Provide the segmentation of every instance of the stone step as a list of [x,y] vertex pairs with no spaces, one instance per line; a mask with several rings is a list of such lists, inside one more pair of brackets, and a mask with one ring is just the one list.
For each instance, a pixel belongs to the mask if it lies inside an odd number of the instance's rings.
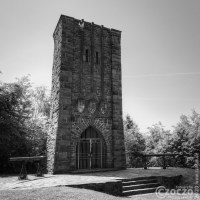
[[158,183],[146,183],[148,184],[143,184],[133,185],[123,186],[122,189],[123,191],[134,190],[139,189],[150,188],[154,188],[160,186],[160,184]]
[[119,179],[124,182],[132,181],[143,180],[156,179],[156,177],[154,176],[148,176],[146,177],[140,177],[125,179],[127,178],[123,179]]
[[150,193],[154,193],[156,191],[156,187],[152,188],[148,188],[140,189],[133,190],[123,191],[122,194],[124,196],[136,195],[141,194]]
[[69,172],[72,174],[80,174],[91,173],[106,172],[113,171],[117,171],[117,169],[111,168],[96,168],[92,169],[81,169]]
[[122,181],[122,185],[124,186],[133,185],[145,184],[152,183],[157,183],[157,180],[155,179],[148,179],[144,180],[145,179],[141,180],[137,180],[125,181],[126,182]]

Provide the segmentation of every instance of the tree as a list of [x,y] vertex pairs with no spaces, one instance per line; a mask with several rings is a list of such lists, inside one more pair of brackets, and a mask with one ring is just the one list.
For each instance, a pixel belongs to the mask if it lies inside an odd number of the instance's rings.
[[[169,130],[165,130],[165,129],[161,122],[157,122],[159,123],[152,125],[152,127],[148,127],[149,132],[147,134],[149,135],[145,138],[146,140],[146,147],[145,152],[151,154],[151,153],[155,154],[160,153],[168,153],[168,148],[170,143],[171,137],[171,133]],[[162,160],[162,158],[158,157],[152,157],[150,158],[149,159],[149,166],[161,166]],[[170,158],[169,159],[170,161]]]
[[50,96],[49,92],[47,88],[43,86],[39,86],[41,87],[36,87],[33,92],[31,96],[32,105],[33,113],[33,118],[37,118],[39,113],[40,114],[43,116],[49,117],[50,113]]
[[50,106],[50,97],[49,92],[46,87],[45,87],[39,86],[41,87],[36,87],[33,91],[31,95],[31,99],[32,105],[31,107],[32,111],[32,116],[29,122],[29,124],[30,134],[28,135],[29,145],[29,152],[33,155],[45,155],[46,153],[46,144],[47,136],[49,129]]
[[128,162],[129,166],[134,167],[141,167],[142,163],[141,157],[137,157],[144,151],[145,147],[145,140],[143,136],[139,131],[138,125],[133,121],[129,115],[128,114],[125,118],[124,123],[125,144],[126,151],[127,157]]
[[181,115],[180,120],[174,128],[173,135],[169,149],[173,152],[184,154],[188,154],[191,155],[190,157],[186,156],[185,159],[178,160],[178,164],[181,166],[188,167],[194,167],[195,161],[194,153],[200,153],[200,116],[194,109],[191,116]]
[[165,130],[164,127],[161,122],[157,122],[159,123],[152,125],[152,127],[148,127],[149,132],[147,134],[149,135],[146,138],[146,152],[151,153],[165,153],[167,148],[168,147],[171,136],[171,134],[169,130]]
[[25,80],[12,83],[1,83],[0,88],[0,137],[1,149],[0,151],[1,167],[2,170],[6,165],[8,157],[13,156],[25,155],[27,151],[26,150],[26,141],[25,137],[27,130],[25,123],[29,119],[30,115],[30,100],[26,98],[26,90],[28,90],[28,86],[27,88],[22,87]]
[[16,156],[27,156],[46,155],[46,141],[49,123],[50,103],[50,98],[47,89],[44,87],[40,87],[33,89],[30,81],[29,76],[25,76],[13,83],[4,83],[0,82],[0,171],[5,171],[5,169],[8,169],[8,158]]

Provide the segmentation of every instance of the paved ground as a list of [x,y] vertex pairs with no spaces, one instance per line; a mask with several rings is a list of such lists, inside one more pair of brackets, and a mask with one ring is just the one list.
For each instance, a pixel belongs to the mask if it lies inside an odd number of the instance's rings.
[[11,182],[8,182],[4,184],[0,183],[0,190],[20,189],[26,189],[41,188],[45,187],[62,186],[72,185],[88,183],[97,183],[111,181],[115,180],[115,176],[114,178],[110,177],[104,177],[88,176],[88,177],[81,175],[44,175],[46,176],[40,178],[30,175],[28,176],[28,180],[20,180],[22,181],[17,180],[17,177],[14,177]]
[[156,168],[146,170],[142,169],[130,169],[117,171],[103,172],[94,173],[82,174],[70,175],[72,174],[56,175],[49,175],[47,174],[43,176],[45,177],[36,177],[32,175],[28,175],[28,180],[18,180],[17,176],[7,176],[1,177],[0,175],[0,190],[26,189],[43,188],[47,187],[62,186],[91,183],[97,183],[113,181],[124,178],[132,178],[144,176],[156,176],[160,175],[167,176],[173,176],[182,174],[183,175],[186,171],[179,168],[170,168],[165,170]]

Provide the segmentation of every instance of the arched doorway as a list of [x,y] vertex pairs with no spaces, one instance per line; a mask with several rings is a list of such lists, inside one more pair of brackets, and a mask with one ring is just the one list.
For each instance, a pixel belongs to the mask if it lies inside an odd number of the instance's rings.
[[76,152],[76,158],[77,169],[88,169],[101,168],[105,168],[106,152],[106,145],[104,140],[102,136],[98,131],[91,127],[88,127],[81,135],[80,139],[77,145]]

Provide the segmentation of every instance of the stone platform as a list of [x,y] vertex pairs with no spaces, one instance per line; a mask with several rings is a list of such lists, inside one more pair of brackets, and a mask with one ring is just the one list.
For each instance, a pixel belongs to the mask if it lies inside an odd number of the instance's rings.
[[165,176],[169,177],[181,175],[181,173],[184,177],[183,170],[182,172],[180,168],[170,168],[165,170],[158,168],[154,168],[146,170],[139,168],[131,168],[126,170],[114,171],[101,172],[82,174],[71,174],[53,175],[45,174],[44,177],[36,177],[33,175],[28,175],[28,180],[18,180],[17,176],[0,176],[0,190],[26,189],[30,189],[48,187],[65,186],[76,185],[97,183],[116,182],[123,179],[127,179],[140,177],[159,176]]

